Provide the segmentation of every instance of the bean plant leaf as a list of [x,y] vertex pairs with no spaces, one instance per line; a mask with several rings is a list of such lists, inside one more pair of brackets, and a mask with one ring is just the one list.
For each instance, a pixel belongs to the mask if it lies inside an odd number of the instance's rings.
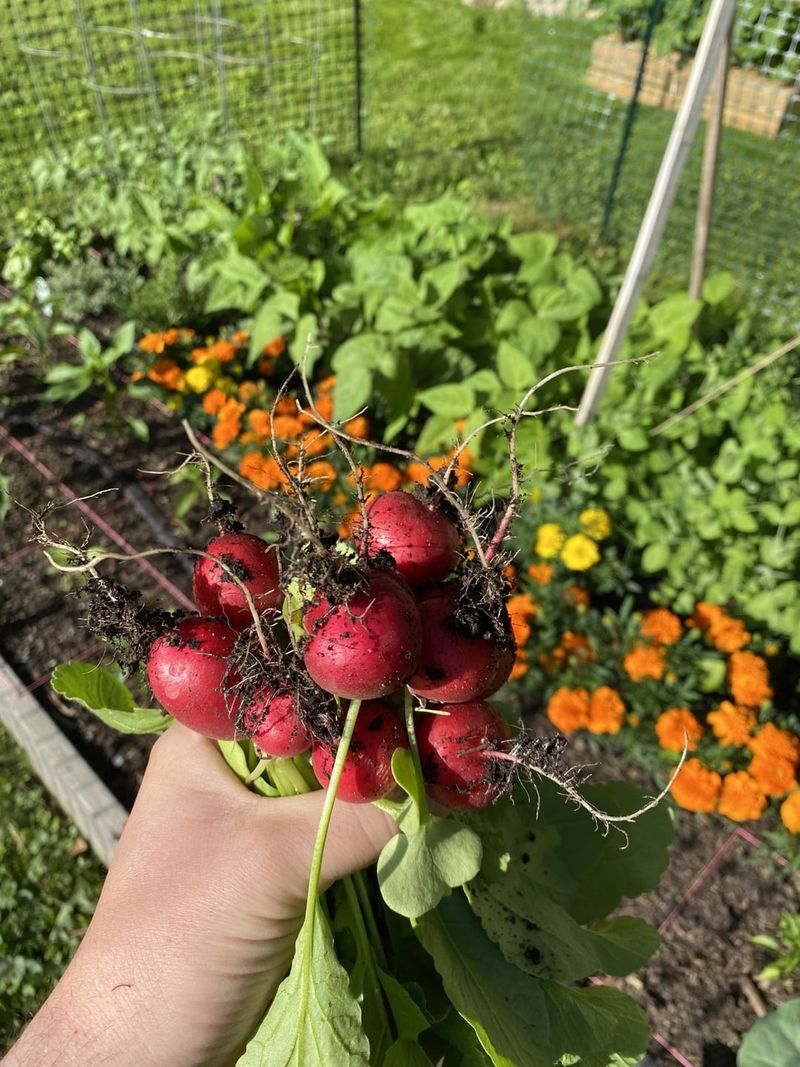
[[555,1056],[570,1054],[579,1058],[580,1067],[606,1067],[621,1056],[632,1057],[634,1063],[639,1063],[646,1050],[649,1038],[649,1027],[643,1011],[627,996],[617,990],[602,986],[576,988],[545,981],[542,985]]
[[237,1063],[237,1067],[349,1067],[369,1067],[369,1045],[362,1028],[360,1007],[350,991],[347,973],[337,958],[329,925],[318,903],[310,923],[305,922],[297,941],[291,971],[280,987],[266,1016]]
[[120,732],[130,734],[159,733],[165,730],[173,721],[172,717],[166,715],[158,708],[147,708],[136,705],[133,694],[125,684],[120,671],[116,666],[99,666],[79,661],[71,661],[55,667],[51,679],[51,686],[59,695],[79,703],[95,714],[105,724]]
[[779,1064],[785,1065],[800,1063],[800,997],[786,1002],[776,1010],[759,1019],[745,1036],[737,1056],[737,1067],[775,1067]]

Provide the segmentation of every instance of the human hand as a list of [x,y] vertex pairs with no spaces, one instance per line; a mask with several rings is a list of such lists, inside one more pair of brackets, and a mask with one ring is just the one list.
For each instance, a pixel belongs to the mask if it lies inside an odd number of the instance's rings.
[[[268,799],[251,794],[230,772],[214,743],[176,723],[155,743],[137,800],[122,836],[91,923],[73,961],[51,996],[3,1062],[5,1067],[227,1067],[235,1061],[287,971],[303,917],[313,846],[325,794],[321,791],[290,798]],[[394,831],[392,819],[371,805],[335,804],[322,867],[322,887],[373,862]]]

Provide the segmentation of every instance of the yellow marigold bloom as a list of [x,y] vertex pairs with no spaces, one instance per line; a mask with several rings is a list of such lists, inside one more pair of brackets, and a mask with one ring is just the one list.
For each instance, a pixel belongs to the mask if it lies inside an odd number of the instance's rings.
[[566,687],[560,687],[551,697],[548,703],[546,713],[551,723],[563,734],[569,734],[588,725],[589,709],[589,696],[587,690],[583,688],[570,689]]
[[595,542],[584,534],[580,533],[570,536],[564,543],[560,554],[562,560],[569,569],[577,571],[586,571],[596,564],[600,559],[599,550]]
[[741,705],[755,707],[771,699],[773,692],[769,684],[769,676],[766,661],[753,653],[744,651],[736,651],[730,657],[728,668],[728,679],[735,702]]
[[678,752],[682,751],[685,743],[690,751],[694,750],[703,734],[703,727],[697,719],[688,708],[675,708],[666,710],[659,715],[655,725],[655,730],[661,747],[669,750]]
[[711,812],[715,809],[722,785],[722,780],[718,773],[705,767],[698,759],[694,758],[687,760],[670,788],[673,798],[683,809],[695,812]]
[[795,767],[790,760],[772,755],[770,756],[755,754],[752,759],[748,769],[751,776],[756,780],[763,791],[770,796],[782,796],[798,785],[795,779]]
[[800,790],[796,790],[789,795],[783,802],[780,807],[780,817],[785,827],[792,833],[800,833]]
[[722,788],[718,806],[719,813],[737,822],[757,819],[762,815],[767,803],[767,799],[757,781],[746,771],[740,771],[724,776],[722,784]]
[[748,742],[748,746],[755,755],[760,755],[770,758],[774,757],[788,760],[796,768],[800,762],[800,739],[791,731],[777,727],[772,723],[765,723],[755,737]]
[[555,558],[565,541],[565,536],[562,527],[555,523],[546,523],[539,526],[536,539],[535,552],[541,557],[546,559]]
[[546,563],[534,563],[527,568],[527,572],[534,582],[541,585],[546,585],[550,583],[553,573],[553,565]]
[[665,654],[662,648],[643,645],[637,645],[624,656],[623,665],[624,670],[633,681],[639,681],[645,678],[661,679],[666,668]]
[[714,734],[723,746],[741,746],[747,744],[758,720],[754,712],[747,708],[737,706],[728,701],[722,701],[717,709],[707,714],[707,720]]
[[597,541],[601,541],[607,538],[612,533],[612,526],[610,518],[605,510],[596,508],[590,508],[584,510],[579,516],[579,521],[581,525],[591,538]]
[[214,382],[214,377],[213,372],[206,367],[202,366],[195,366],[186,371],[184,378],[185,383],[188,389],[193,392],[199,394],[204,394],[211,388]]
[[594,734],[614,734],[618,733],[625,719],[625,706],[617,691],[608,686],[601,686],[591,694],[589,705],[587,728]]
[[641,633],[655,643],[666,645],[673,645],[681,638],[682,626],[680,618],[669,610],[662,608],[647,610],[642,616],[640,627]]

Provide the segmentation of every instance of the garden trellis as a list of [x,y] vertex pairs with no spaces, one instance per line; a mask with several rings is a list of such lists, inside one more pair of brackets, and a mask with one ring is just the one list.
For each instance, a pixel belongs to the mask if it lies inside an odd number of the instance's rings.
[[[528,68],[524,100],[528,173],[546,210],[595,238],[631,246],[637,232],[678,107],[691,72],[692,60],[709,4],[666,0],[605,4],[566,0],[556,16],[531,14],[527,46]],[[735,16],[709,255],[710,270],[729,269],[748,282],[773,310],[794,324],[800,317],[792,259],[800,206],[800,190],[796,178],[800,155],[800,5],[794,0],[739,0]],[[695,138],[657,265],[663,272],[687,279],[697,203],[703,137]]]
[[155,143],[176,118],[218,116],[223,134],[256,147],[288,128],[330,135],[338,153],[357,149],[361,137],[360,0],[76,0],[68,5],[46,0],[2,0],[0,7],[0,101],[2,99],[0,188],[13,205],[26,201],[27,170],[32,158],[45,147],[59,154],[79,138],[94,132],[106,136],[116,127],[145,126],[152,130]]

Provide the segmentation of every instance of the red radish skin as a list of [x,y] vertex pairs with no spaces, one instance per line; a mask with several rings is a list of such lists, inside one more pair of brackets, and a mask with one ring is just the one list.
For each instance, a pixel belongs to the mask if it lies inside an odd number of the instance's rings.
[[258,751],[272,758],[291,758],[307,751],[311,747],[312,737],[302,724],[298,715],[299,702],[297,696],[291,693],[276,694],[266,685],[256,692],[253,701],[243,710],[242,719],[244,730],[250,737]]
[[[440,581],[450,573],[457,563],[461,544],[459,533],[454,525],[444,514],[408,493],[395,491],[378,496],[367,505],[368,530],[366,546],[368,556],[376,556],[381,549],[387,551],[394,561],[398,571],[412,587],[417,588],[426,584]],[[361,548],[362,534],[356,531],[356,547]]]
[[491,782],[491,763],[486,754],[511,737],[511,727],[488,703],[470,702],[436,708],[449,714],[418,714],[415,719],[415,728],[427,794],[447,808],[466,811],[487,807],[495,802],[503,792],[503,782]]
[[422,651],[419,668],[408,683],[410,690],[417,696],[446,703],[459,703],[482,699],[497,691],[507,679],[513,666],[515,655],[513,641],[502,651],[495,641],[461,634],[453,628],[453,611],[457,590],[455,586],[444,586],[425,593],[417,600],[422,624]]
[[229,688],[237,679],[226,673],[228,660],[238,636],[237,632],[219,619],[191,618],[180,622],[174,630],[157,638],[150,650],[147,665],[147,675],[154,696],[163,709],[192,730],[214,739],[231,740],[237,736],[235,722],[240,705],[239,699],[223,692],[223,681]]
[[[205,551],[231,567],[249,591],[259,614],[280,608],[283,601],[283,594],[279,587],[279,571],[277,551],[259,538],[248,534],[230,533],[214,538],[206,547]],[[194,570],[193,581],[194,598],[200,612],[205,615],[223,618],[232,627],[241,630],[253,624],[252,615],[242,589],[216,561],[205,557],[198,557]]]
[[[401,723],[390,706],[380,701],[367,701],[361,706],[337,792],[337,799],[352,803],[367,803],[387,796],[396,787],[391,768],[392,755],[398,747],[408,748],[408,741]],[[322,786],[327,786],[330,780],[336,755],[336,747],[315,742],[312,748],[312,767]]]
[[354,594],[345,604],[334,606],[324,596],[305,613],[303,623],[308,636],[304,652],[304,663],[309,675],[320,688],[341,698],[371,700],[387,695],[401,687],[416,670],[420,657],[421,623],[415,600],[401,577],[387,571],[373,570],[368,572],[368,586]]

